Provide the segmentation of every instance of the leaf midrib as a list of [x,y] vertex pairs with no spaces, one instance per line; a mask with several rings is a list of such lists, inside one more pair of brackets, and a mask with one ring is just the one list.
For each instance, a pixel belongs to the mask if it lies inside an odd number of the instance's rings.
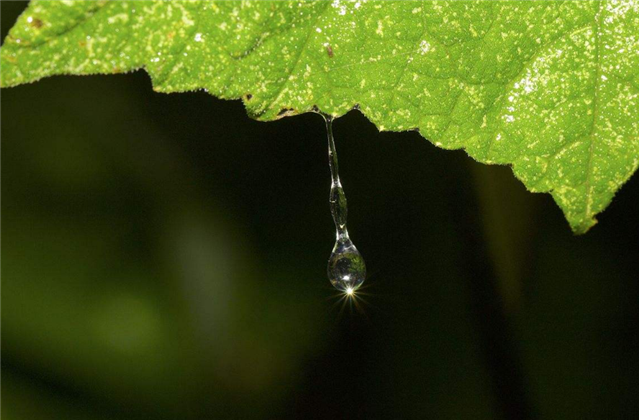
[[593,100],[593,122],[588,137],[590,142],[587,165],[586,166],[586,178],[585,182],[586,196],[586,204],[583,216],[587,219],[592,214],[591,210],[592,202],[592,187],[591,183],[592,173],[592,159],[594,152],[594,137],[599,111],[599,93],[601,81],[600,49],[601,17],[604,1],[599,1],[599,9],[596,14],[594,20],[594,26],[593,30],[595,39],[595,84]]

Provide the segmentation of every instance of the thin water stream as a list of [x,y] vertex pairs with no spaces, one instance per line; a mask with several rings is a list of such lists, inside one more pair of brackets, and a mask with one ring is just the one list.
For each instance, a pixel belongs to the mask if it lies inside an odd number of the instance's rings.
[[366,268],[363,258],[349,237],[347,229],[347,200],[340,180],[337,154],[332,129],[333,117],[321,113],[325,120],[327,133],[329,164],[331,175],[331,184],[329,201],[331,212],[336,228],[336,241],[328,262],[327,272],[330,281],[335,288],[351,296],[364,282],[366,275]]

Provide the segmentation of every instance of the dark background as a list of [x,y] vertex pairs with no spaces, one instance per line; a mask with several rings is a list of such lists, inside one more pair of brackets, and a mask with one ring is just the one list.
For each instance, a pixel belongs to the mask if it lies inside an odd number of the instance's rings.
[[[462,151],[439,150],[416,133],[381,133],[356,110],[334,122],[342,178],[349,201],[349,229],[368,266],[369,278],[357,304],[344,304],[328,282],[324,268],[335,237],[328,205],[329,176],[325,132],[319,115],[307,114],[265,124],[248,119],[240,101],[220,101],[203,92],[168,95],[153,93],[148,76],[140,71],[129,75],[50,78],[31,85],[2,90],[2,420],[77,419],[299,419],[358,418],[511,419],[634,419],[639,417],[639,178],[630,179],[588,235],[575,237],[549,194],[529,194],[506,167],[489,167],[476,163]],[[2,2],[2,39],[25,4]]]

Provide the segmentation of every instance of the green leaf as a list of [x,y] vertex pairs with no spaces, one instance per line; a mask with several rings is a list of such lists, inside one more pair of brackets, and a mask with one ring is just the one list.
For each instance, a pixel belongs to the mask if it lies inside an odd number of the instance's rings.
[[531,192],[550,192],[564,212],[575,233],[583,233],[596,223],[594,216],[603,210],[639,165],[639,2],[619,1],[445,1],[332,1],[304,2],[270,1],[129,1],[33,1],[7,37],[1,51],[1,86],[13,86],[57,74],[121,73],[143,68],[150,74],[156,91],[174,92],[204,89],[221,98],[243,98],[250,116],[264,121],[312,110],[314,106],[337,117],[356,106],[381,130],[397,131],[419,129],[422,135],[438,146],[449,149],[463,148],[476,160],[491,164],[508,164]]

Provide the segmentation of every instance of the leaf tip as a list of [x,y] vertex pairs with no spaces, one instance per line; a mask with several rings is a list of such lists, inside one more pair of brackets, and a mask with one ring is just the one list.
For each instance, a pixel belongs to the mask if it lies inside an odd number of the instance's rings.
[[574,222],[570,222],[573,233],[578,236],[583,235],[589,231],[593,227],[598,223],[597,219],[593,217],[579,221],[575,223]]

